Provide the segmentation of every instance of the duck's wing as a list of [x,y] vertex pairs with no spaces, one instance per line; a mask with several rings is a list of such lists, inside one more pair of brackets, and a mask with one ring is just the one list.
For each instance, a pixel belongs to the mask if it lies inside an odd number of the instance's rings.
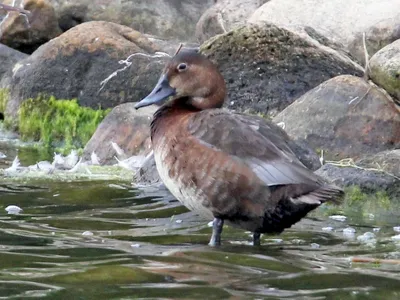
[[187,128],[190,134],[194,137],[202,144],[215,150],[220,151],[232,157],[249,168],[268,186],[274,186],[295,184],[318,185],[323,183],[322,179],[309,170],[299,161],[290,148],[287,143],[289,139],[285,132],[274,124],[262,120],[258,118],[251,118],[245,115],[230,112],[223,109],[218,109],[214,110],[206,110],[198,113],[193,116],[188,123]]

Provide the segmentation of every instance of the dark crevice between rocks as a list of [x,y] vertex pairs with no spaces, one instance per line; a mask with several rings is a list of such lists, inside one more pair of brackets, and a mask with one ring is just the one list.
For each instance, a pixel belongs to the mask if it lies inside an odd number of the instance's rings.
[[4,114],[0,112],[0,121],[4,121]]

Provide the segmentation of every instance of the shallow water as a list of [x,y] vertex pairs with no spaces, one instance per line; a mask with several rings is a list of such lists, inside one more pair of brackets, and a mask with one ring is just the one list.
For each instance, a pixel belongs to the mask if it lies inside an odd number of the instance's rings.
[[[135,299],[139,298],[234,299],[400,299],[400,263],[400,243],[391,238],[399,233],[392,228],[400,225],[399,210],[395,211],[391,206],[381,209],[373,215],[362,213],[358,210],[346,210],[346,221],[340,221],[329,218],[325,207],[279,236],[262,236],[262,247],[254,247],[249,244],[251,234],[225,226],[223,236],[223,246],[215,250],[207,246],[211,231],[208,222],[187,211],[164,190],[157,188],[134,189],[129,183],[102,181],[92,182],[62,182],[15,183],[0,177],[0,299],[28,298],[61,299]],[[386,259],[381,263],[351,263],[353,257]],[[21,215],[8,215],[5,209],[8,205],[17,205],[24,210]],[[375,239],[359,239],[366,232],[375,233]],[[342,230],[349,227],[356,229],[354,235],[349,234],[344,235]]]

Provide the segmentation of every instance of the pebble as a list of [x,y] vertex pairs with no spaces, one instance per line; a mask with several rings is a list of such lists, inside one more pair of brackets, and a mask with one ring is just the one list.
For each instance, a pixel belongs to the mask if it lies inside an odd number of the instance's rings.
[[6,210],[8,214],[12,214],[17,215],[24,210],[19,207],[15,205],[10,205],[5,208],[5,210]]
[[400,232],[400,226],[397,226],[393,227],[393,230],[396,232]]
[[137,248],[141,247],[141,245],[137,243],[138,244],[131,244],[132,249],[133,248]]
[[178,219],[179,220],[174,221],[179,224],[182,223],[182,220]]
[[334,220],[344,222],[347,218],[346,216],[340,215],[333,215],[328,217]]
[[380,228],[373,228],[374,233],[375,232],[379,232],[380,230]]

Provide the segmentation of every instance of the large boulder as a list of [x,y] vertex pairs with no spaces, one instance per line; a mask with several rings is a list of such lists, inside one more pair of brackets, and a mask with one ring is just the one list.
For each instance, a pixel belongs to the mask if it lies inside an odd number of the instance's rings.
[[[23,2],[23,9],[30,11],[30,15],[26,16],[17,12],[9,12],[0,25],[0,43],[10,46],[10,47],[26,53],[31,53],[41,45],[53,38],[61,34],[61,29],[59,28],[58,21],[55,11],[51,4],[46,0],[27,0]],[[15,1],[11,0],[4,0],[3,4],[13,5]]]
[[[159,49],[140,33],[128,27],[108,22],[88,22],[73,28],[65,33],[42,46],[26,59],[18,63],[11,75],[10,96],[6,109],[6,117],[14,118],[22,101],[40,94],[54,95],[57,99],[70,99],[77,98],[79,105],[94,108],[111,108],[125,102],[136,102],[149,93],[154,85],[164,64],[163,58],[152,59],[145,56],[153,53]],[[120,72],[112,78],[101,88],[101,82],[107,78],[116,71],[125,67],[124,72]],[[125,60],[130,54],[139,54],[131,58],[132,66],[118,63],[121,60]]]
[[[399,39],[400,39],[400,13],[396,16],[391,18],[385,19],[373,25],[365,30],[365,42],[367,50],[369,57],[371,57],[377,52],[384,47]],[[365,63],[365,51],[363,42],[364,34],[360,32],[355,35],[355,37],[352,42],[348,45],[348,49],[351,54],[359,61]]]
[[[398,30],[400,23],[399,14],[400,0],[382,0],[378,1],[372,0],[331,0],[327,1],[313,0],[271,0],[255,11],[253,15],[249,18],[249,22],[254,23],[265,21],[296,31],[306,26],[312,27],[322,35],[342,45],[354,55],[360,63],[364,61],[364,56],[360,50],[362,47],[362,32],[370,34],[375,26],[380,22],[386,21],[386,25],[390,24],[385,35],[376,35],[372,37],[372,42],[381,36],[383,39],[377,43],[375,42],[369,43],[367,38],[367,48],[372,54],[387,43],[394,37],[399,35]],[[386,20],[392,19],[392,22]]]
[[299,36],[285,29],[269,24],[243,26],[225,34],[217,36],[204,43],[201,47],[201,52],[216,62],[226,81],[229,93],[229,100],[226,104],[231,108],[241,111],[259,112],[263,114],[275,115],[286,107],[303,94],[328,79],[341,74],[353,74],[358,75],[362,74],[362,69],[348,58],[332,49]]
[[196,37],[199,42],[203,42],[212,37],[218,34],[221,34],[231,30],[238,26],[245,25],[248,19],[254,11],[269,0],[221,0],[216,2],[213,6],[206,10],[199,20],[196,25]]
[[332,164],[326,164],[316,171],[317,174],[339,186],[344,187],[348,187],[355,186],[359,187],[362,192],[369,194],[383,193],[393,199],[400,199],[400,174],[399,170],[400,162],[400,150],[396,150],[394,151],[386,151],[373,155],[364,157],[358,161]]
[[321,84],[298,99],[274,118],[274,122],[283,122],[287,133],[296,140],[304,140],[316,150],[324,150],[325,156],[328,160],[335,160],[347,158],[358,158],[365,155],[371,155],[386,150],[400,148],[400,112],[395,103],[383,92],[377,87],[366,82],[360,78],[348,75],[333,78]]
[[357,165],[358,165],[364,168],[372,169],[376,169],[386,173],[386,174],[391,175],[399,180],[400,180],[400,149],[396,149],[394,150],[383,151],[374,155],[370,155],[362,158],[357,161]]
[[134,155],[146,155],[151,151],[150,130],[150,124],[157,107],[152,106],[137,110],[134,107],[134,103],[124,103],[114,108],[105,118],[100,124],[91,138],[85,147],[83,156],[85,160],[89,160],[94,151],[102,164],[112,164],[116,163],[114,156],[118,156],[115,149],[112,145],[112,142],[122,149],[127,158]]
[[400,39],[383,48],[379,51],[371,58],[370,63],[370,76],[373,81],[378,85],[385,89],[389,93],[397,99],[400,105]]
[[5,74],[12,69],[15,64],[28,56],[28,55],[25,54],[0,43],[0,79]]
[[60,23],[63,29],[68,29],[78,23],[88,21],[107,21],[116,23],[130,27],[142,33],[152,34],[158,36],[166,38],[172,38],[184,40],[194,40],[195,26],[200,17],[208,7],[214,4],[215,0],[160,0],[154,1],[132,0],[124,1],[102,0],[71,0],[67,1],[53,0],[49,0],[53,2],[60,17]]

